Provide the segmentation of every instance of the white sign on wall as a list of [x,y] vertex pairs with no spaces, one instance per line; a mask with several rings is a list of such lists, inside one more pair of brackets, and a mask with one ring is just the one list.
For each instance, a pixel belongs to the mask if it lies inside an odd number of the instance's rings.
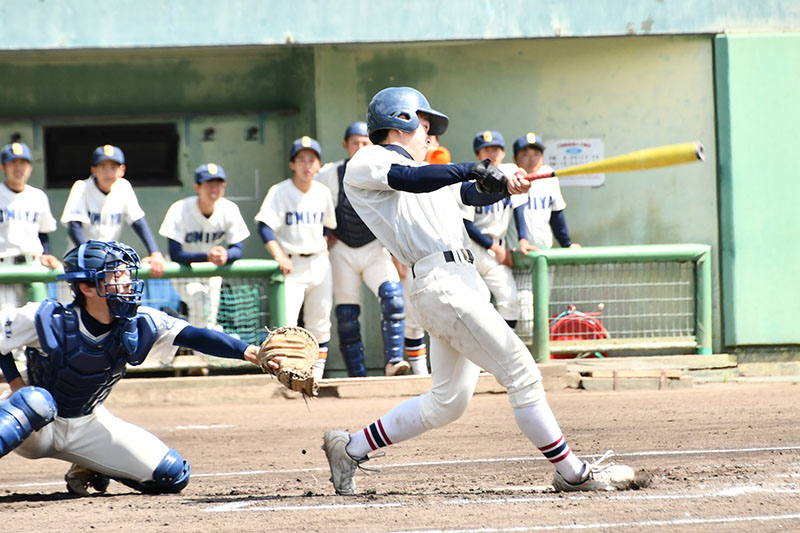
[[[560,139],[545,141],[544,164],[551,166],[555,170],[596,161],[604,158],[604,143],[602,139]],[[559,178],[561,186],[588,186],[597,187],[604,184],[605,173],[570,176]]]

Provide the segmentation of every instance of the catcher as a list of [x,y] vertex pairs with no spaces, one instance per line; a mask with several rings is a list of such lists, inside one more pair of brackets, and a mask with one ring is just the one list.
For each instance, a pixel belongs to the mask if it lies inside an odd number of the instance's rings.
[[[223,357],[243,359],[261,366],[285,382],[311,394],[315,391],[314,383],[296,377],[299,371],[287,364],[288,376],[281,379],[282,346],[289,346],[289,361],[299,361],[300,347],[310,344],[311,361],[317,360],[316,343],[302,332],[283,331],[267,340],[263,350],[217,331],[194,327],[153,308],[140,307],[144,282],[138,279],[139,256],[132,248],[117,242],[88,241],[67,253],[63,261],[65,273],[57,276],[70,284],[75,301],[67,306],[53,299],[1,311],[0,318],[5,325],[5,335],[0,337],[0,367],[13,394],[0,403],[0,458],[12,450],[29,459],[50,457],[73,463],[65,478],[69,492],[88,496],[90,487],[103,493],[112,479],[143,493],[178,493],[189,483],[190,465],[178,452],[144,429],[115,417],[103,404],[112,387],[125,375],[127,364],[139,365],[151,351],[162,360],[173,357],[178,345]],[[27,348],[27,385],[22,379],[10,351],[23,346]]]

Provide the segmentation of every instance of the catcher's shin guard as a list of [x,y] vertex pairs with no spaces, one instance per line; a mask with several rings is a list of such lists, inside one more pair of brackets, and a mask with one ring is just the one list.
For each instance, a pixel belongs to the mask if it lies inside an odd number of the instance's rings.
[[142,482],[138,482],[127,479],[117,479],[122,483],[141,492],[149,494],[178,493],[189,484],[190,476],[190,465],[175,449],[170,449],[167,453],[156,467],[153,473],[153,479]]
[[362,377],[366,376],[365,362],[363,345],[360,333],[360,327],[358,319],[360,312],[360,306],[353,304],[345,304],[336,306],[335,312],[337,320],[337,330],[340,342],[340,349],[346,365],[349,377]]
[[0,457],[4,456],[18,446],[35,431],[40,429],[54,420],[57,410],[55,403],[51,395],[46,389],[31,386],[19,389],[6,400],[0,403]]
[[382,333],[385,361],[386,365],[400,362],[403,358],[404,324],[404,308],[403,289],[400,283],[386,281],[378,288],[382,314]]

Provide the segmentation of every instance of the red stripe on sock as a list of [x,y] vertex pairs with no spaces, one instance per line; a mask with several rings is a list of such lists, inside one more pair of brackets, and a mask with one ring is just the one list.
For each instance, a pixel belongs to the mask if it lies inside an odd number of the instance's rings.
[[389,438],[388,437],[382,425],[381,419],[377,419],[377,426],[379,430],[382,437],[387,444],[387,445],[391,445],[393,444]]
[[553,443],[543,447],[539,447],[538,449],[543,453],[545,453],[551,449],[552,449],[559,446],[564,442],[563,434],[558,440]]
[[373,441],[368,430],[368,428],[364,428],[363,431],[366,437],[367,441],[369,445],[373,451],[378,449],[376,448],[378,448]]
[[556,458],[550,459],[551,463],[555,464],[563,460],[571,454],[571,450],[567,447],[564,452],[559,456]]

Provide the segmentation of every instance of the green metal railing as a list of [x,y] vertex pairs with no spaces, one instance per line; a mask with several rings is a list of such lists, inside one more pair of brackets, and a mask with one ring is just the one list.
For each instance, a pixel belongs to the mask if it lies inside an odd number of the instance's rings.
[[[524,269],[530,272],[533,295],[533,331],[531,347],[535,359],[541,362],[549,359],[552,353],[575,351],[585,352],[594,351],[598,352],[628,349],[666,348],[670,346],[677,348],[692,348],[699,354],[712,354],[712,307],[710,246],[701,244],[673,244],[664,245],[595,247],[575,249],[554,249],[531,252],[526,256],[514,253],[514,270]],[[578,272],[584,265],[604,265],[662,263],[693,263],[694,307],[691,311],[694,319],[692,337],[677,339],[616,339],[613,334],[607,339],[581,340],[565,344],[570,346],[560,346],[561,342],[552,342],[550,336],[550,268],[573,264]]]

